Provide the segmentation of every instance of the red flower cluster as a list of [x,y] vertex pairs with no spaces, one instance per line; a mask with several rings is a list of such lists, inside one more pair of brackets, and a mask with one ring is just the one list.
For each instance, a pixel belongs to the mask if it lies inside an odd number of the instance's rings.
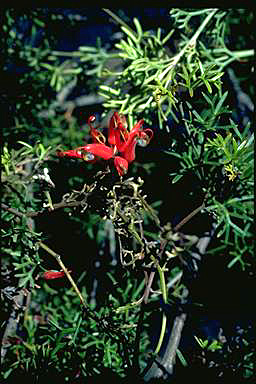
[[143,118],[128,132],[126,118],[115,111],[110,120],[108,130],[108,145],[105,144],[106,140],[103,134],[92,125],[95,121],[95,116],[90,116],[88,122],[93,143],[88,145],[71,150],[65,151],[58,151],[57,155],[61,157],[66,156],[76,158],[81,158],[88,162],[94,162],[99,159],[108,160],[112,158],[114,161],[114,165],[119,175],[122,176],[128,171],[128,164],[135,160],[135,149],[136,145],[145,146],[149,143],[153,136],[153,131],[150,129],[141,129],[144,122]]

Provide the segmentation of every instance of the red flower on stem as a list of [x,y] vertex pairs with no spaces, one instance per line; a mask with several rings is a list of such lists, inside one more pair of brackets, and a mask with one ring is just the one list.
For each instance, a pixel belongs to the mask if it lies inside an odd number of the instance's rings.
[[[48,280],[60,278],[65,276],[65,272],[63,271],[58,271],[51,270],[44,272],[42,276],[45,280]],[[73,271],[67,271],[70,273]]]
[[66,157],[81,158],[88,162],[94,162],[100,159],[107,160],[114,159],[114,165],[119,175],[122,176],[128,171],[128,164],[135,160],[135,149],[136,145],[145,146],[149,143],[153,136],[153,131],[150,129],[142,129],[142,126],[145,120],[141,120],[129,131],[125,117],[115,112],[114,113],[110,120],[108,130],[108,142],[109,146],[105,144],[106,140],[103,134],[99,130],[94,127],[95,116],[90,116],[88,120],[88,124],[90,128],[90,134],[94,143],[71,150],[65,151],[58,151],[57,155],[61,157],[68,156]]

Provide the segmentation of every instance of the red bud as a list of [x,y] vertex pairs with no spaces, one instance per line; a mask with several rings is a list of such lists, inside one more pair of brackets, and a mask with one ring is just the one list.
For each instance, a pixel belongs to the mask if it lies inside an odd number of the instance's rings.
[[[65,272],[63,271],[56,271],[51,270],[44,272],[42,277],[46,280],[54,279],[63,277],[65,276]],[[70,273],[73,271],[67,271]]]
[[115,156],[114,161],[114,165],[118,172],[119,176],[122,176],[127,173],[128,169],[128,162],[123,158],[119,156]]

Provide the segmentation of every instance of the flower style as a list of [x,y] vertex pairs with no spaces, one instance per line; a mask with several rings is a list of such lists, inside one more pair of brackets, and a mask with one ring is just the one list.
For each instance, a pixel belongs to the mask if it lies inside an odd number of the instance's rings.
[[114,165],[119,175],[122,176],[128,171],[128,165],[135,160],[135,150],[136,144],[144,147],[149,143],[153,136],[153,131],[150,129],[141,129],[144,122],[143,118],[129,131],[125,117],[114,112],[110,120],[108,130],[108,145],[106,145],[106,138],[99,130],[94,127],[95,116],[90,116],[88,120],[88,124],[90,128],[90,134],[94,143],[71,150],[65,151],[58,151],[57,155],[61,157],[67,156],[68,157],[79,158],[92,163],[99,159],[108,160],[113,159]]

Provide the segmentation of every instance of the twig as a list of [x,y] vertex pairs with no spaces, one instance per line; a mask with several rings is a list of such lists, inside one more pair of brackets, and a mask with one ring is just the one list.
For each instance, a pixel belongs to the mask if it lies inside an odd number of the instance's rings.
[[2,209],[11,213],[17,216],[23,218],[21,217],[27,216],[23,213],[18,211],[17,210],[7,206],[8,205],[6,205],[2,203],[1,202],[1,207]]
[[[11,213],[19,217],[23,217],[30,218],[38,216],[42,214],[46,213],[46,211],[45,209],[38,211],[29,212],[25,213],[20,212],[13,208],[9,207],[3,203],[2,202],[1,207],[2,209]],[[71,202],[63,202],[52,204],[53,210],[52,209],[48,209],[47,213],[50,213],[55,211],[56,209],[74,207],[78,207],[82,205],[83,203],[83,201],[73,201]]]
[[194,216],[202,210],[205,206],[205,201],[208,195],[208,193],[207,193],[204,198],[204,200],[202,204],[194,210],[188,215],[183,219],[182,219],[180,223],[179,223],[174,227],[174,231],[176,232],[185,224]]

